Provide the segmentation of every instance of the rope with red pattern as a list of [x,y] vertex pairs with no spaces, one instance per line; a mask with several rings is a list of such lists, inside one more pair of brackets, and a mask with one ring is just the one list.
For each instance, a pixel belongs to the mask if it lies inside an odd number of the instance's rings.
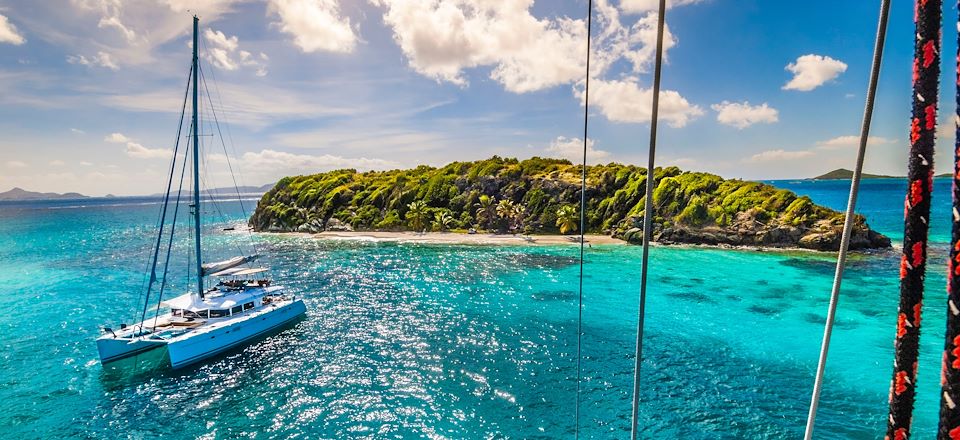
[[[954,158],[953,207],[952,242],[948,264],[948,296],[945,346],[943,357],[941,380],[942,389],[938,433],[938,439],[960,440],[960,127],[957,127]],[[957,50],[957,81],[958,87],[956,97],[957,113],[960,114],[960,48]],[[957,41],[960,42],[960,34]]]
[[911,144],[908,165],[908,188],[905,201],[905,224],[900,273],[900,299],[898,315],[894,371],[891,385],[889,413],[886,440],[900,440],[909,438],[914,403],[924,278],[926,265],[928,223],[932,188],[933,160],[937,112],[938,82],[940,70],[940,46],[941,0],[916,0],[914,18],[916,27],[915,56],[913,68],[913,104],[910,137]]

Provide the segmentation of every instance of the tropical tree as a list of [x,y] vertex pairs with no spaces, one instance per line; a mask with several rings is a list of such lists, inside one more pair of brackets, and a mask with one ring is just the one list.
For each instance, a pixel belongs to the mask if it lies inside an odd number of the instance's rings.
[[496,207],[496,213],[506,230],[515,231],[521,228],[523,219],[524,210],[521,205],[510,200],[504,199],[499,202]]
[[494,220],[496,213],[495,199],[485,195],[481,195],[475,205],[476,209],[476,218],[479,225],[487,229],[490,229],[492,221]]
[[557,219],[556,224],[560,229],[560,234],[565,234],[578,230],[579,214],[576,208],[571,205],[564,205],[557,210]]
[[433,229],[440,231],[445,231],[449,229],[453,226],[454,219],[451,214],[447,211],[439,211],[434,214]]
[[427,208],[426,203],[420,200],[418,200],[408,204],[407,206],[408,210],[405,216],[413,230],[422,232],[424,229],[429,215]]

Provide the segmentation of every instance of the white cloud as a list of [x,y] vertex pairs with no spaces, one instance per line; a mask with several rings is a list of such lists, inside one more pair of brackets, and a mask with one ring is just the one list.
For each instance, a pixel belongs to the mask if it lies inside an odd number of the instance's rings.
[[84,161],[80,161],[79,164],[83,166],[92,166],[93,164],[92,162]]
[[[205,54],[206,59],[214,66],[225,70],[236,70],[242,66],[255,68],[256,76],[265,76],[267,72],[265,66],[259,61],[248,51],[239,49],[239,39],[235,36],[228,36],[222,32],[206,28],[203,34],[205,39],[209,44],[208,48]],[[261,52],[261,59],[267,59],[264,53]]]
[[291,35],[296,46],[304,52],[326,51],[331,52],[347,53],[352,52],[357,43],[357,37],[350,23],[350,19],[341,16],[337,0],[270,0],[267,10],[269,15],[275,15],[279,17],[279,22],[274,23],[284,32]]
[[54,167],[58,167],[66,165],[66,164],[64,161],[60,160],[53,160],[49,162],[49,165]]
[[121,133],[116,132],[108,135],[104,138],[104,141],[114,143],[123,143],[130,142],[133,140],[126,136]]
[[[574,163],[581,163],[583,159],[583,140],[579,138],[570,138],[559,136],[551,142],[551,144],[546,148],[546,152],[552,156],[558,156],[562,158],[567,159]],[[588,162],[597,162],[610,156],[609,152],[602,150],[598,150],[594,148],[595,141],[592,139],[588,139],[587,146],[587,158]]]
[[841,61],[825,56],[809,54],[798,57],[796,61],[787,65],[784,69],[793,73],[794,77],[781,88],[786,90],[810,91],[837,77],[847,69],[847,64]]
[[955,114],[944,117],[938,125],[937,127],[936,136],[939,139],[953,139],[955,136],[957,128],[960,124],[960,115]]
[[328,154],[320,155],[304,155],[265,149],[259,152],[247,152],[242,155],[240,164],[247,173],[260,174],[254,178],[270,180],[285,175],[309,174],[336,169],[349,168],[364,170],[378,169],[379,170],[397,168],[401,166],[394,162],[380,159],[356,158],[348,158]]
[[737,103],[724,101],[719,104],[712,105],[711,108],[717,112],[717,119],[720,123],[742,129],[758,123],[773,123],[778,122],[778,112],[776,109],[769,107],[767,103],[756,106],[751,106],[746,100],[742,103]]
[[75,128],[70,128],[70,130],[72,133],[82,135],[87,133],[83,130]]
[[[428,77],[462,86],[468,85],[463,70],[485,66],[492,67],[490,77],[513,93],[524,93],[581,81],[585,74],[586,26],[584,20],[565,17],[539,19],[531,14],[534,1],[445,0],[426,2],[418,0],[370,0],[375,4],[385,8],[384,21],[393,30],[395,39],[414,70]],[[615,62],[626,60],[636,73],[647,70],[653,58],[656,35],[656,14],[648,14],[629,27],[621,23],[618,10],[604,1],[597,1],[599,14],[592,74],[600,78]],[[676,42],[667,28],[664,39],[665,48],[669,50]]]
[[228,12],[234,4],[243,0],[162,0],[172,11],[180,13],[189,11],[198,14],[198,16],[211,22],[218,16],[223,13]]
[[813,152],[806,150],[792,151],[788,151],[781,149],[770,150],[755,154],[746,160],[748,162],[755,162],[753,163],[800,159],[813,156]]
[[28,166],[25,162],[13,160],[6,162],[6,166],[9,168],[25,168]]
[[0,13],[0,43],[7,43],[15,45],[20,45],[25,44],[26,40],[16,27],[9,21],[7,17]]
[[113,70],[118,70],[119,67],[113,59],[110,54],[100,51],[96,55],[89,58],[83,55],[71,55],[67,57],[67,62],[71,64],[77,64],[95,68],[96,66],[103,67]]
[[129,28],[123,23],[120,20],[119,15],[112,15],[108,16],[102,17],[98,23],[98,28],[108,28],[108,27],[117,29],[125,38],[128,42],[132,42],[136,40],[136,32]]
[[[819,148],[826,149],[834,149],[859,146],[860,140],[860,135],[847,135],[836,137],[828,140],[816,142],[816,144]],[[868,139],[868,145],[892,144],[898,141],[894,139],[876,136],[870,136]]]
[[172,151],[168,149],[156,149],[148,148],[136,142],[127,142],[125,151],[128,156],[140,159],[161,159],[168,158],[172,155]]
[[[635,77],[609,81],[595,80],[591,82],[590,98],[592,106],[597,106],[607,119],[616,122],[648,123],[653,115],[651,109],[653,95],[652,88],[640,88]],[[703,110],[699,107],[690,103],[676,91],[666,90],[661,90],[659,104],[659,118],[673,127],[683,127],[691,120],[703,114]],[[575,92],[583,106],[584,100],[584,92],[578,88]]]
[[[659,11],[659,0],[621,0],[620,5],[624,12],[631,13],[636,13],[652,11]],[[666,5],[667,9],[674,7],[697,3],[704,0],[667,0]]]

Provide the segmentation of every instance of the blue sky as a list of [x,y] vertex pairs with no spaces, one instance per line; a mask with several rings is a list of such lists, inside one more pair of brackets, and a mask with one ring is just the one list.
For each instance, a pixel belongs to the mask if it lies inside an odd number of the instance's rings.
[[[32,190],[130,195],[157,192],[162,187],[190,61],[191,12],[200,14],[204,71],[221,118],[229,123],[228,151],[242,171],[244,184],[264,184],[286,175],[342,168],[381,169],[479,159],[493,155],[577,157],[582,133],[586,1],[500,0],[60,0],[45,2],[0,0],[0,192],[16,185]],[[658,163],[749,179],[806,177],[840,167],[852,168],[880,1],[834,2],[830,1],[778,2],[751,0],[673,0],[667,14],[669,37],[663,87]],[[591,162],[646,163],[656,0],[596,0],[595,4],[590,113]],[[866,171],[905,175],[913,34],[912,3],[894,1]],[[956,25],[944,28],[945,70],[940,118],[948,136],[939,141],[938,172],[950,171]],[[211,160],[209,174],[212,186],[229,184],[222,161]],[[948,23],[957,17],[950,5],[943,13]]]

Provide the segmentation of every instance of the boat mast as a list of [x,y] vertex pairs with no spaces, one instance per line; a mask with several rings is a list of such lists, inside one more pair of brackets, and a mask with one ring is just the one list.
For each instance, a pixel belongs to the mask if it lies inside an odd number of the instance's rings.
[[201,300],[204,296],[202,263],[201,252],[201,235],[200,231],[201,225],[200,208],[199,157],[198,112],[198,77],[199,73],[198,52],[198,17],[194,14],[193,21],[193,43],[192,66],[193,78],[192,107],[193,113],[192,117],[193,139],[193,156],[194,186],[193,191],[195,234],[195,244],[196,266],[198,293]]

